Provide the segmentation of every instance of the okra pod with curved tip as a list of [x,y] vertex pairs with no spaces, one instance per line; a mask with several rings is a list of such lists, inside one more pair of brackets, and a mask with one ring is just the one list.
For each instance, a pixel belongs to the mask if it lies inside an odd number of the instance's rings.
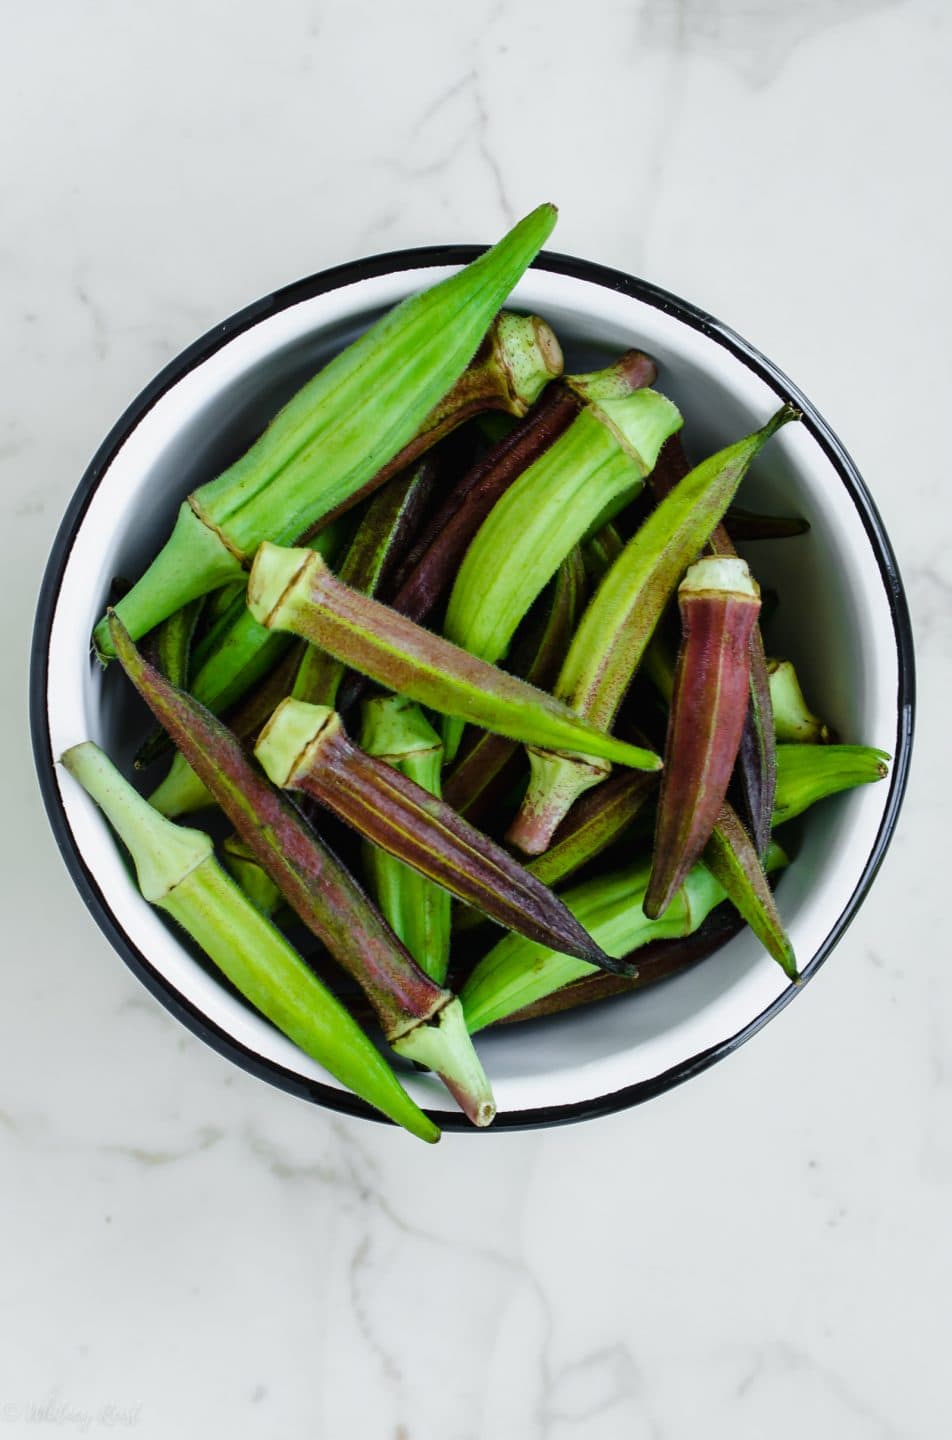
[[[633,676],[673,591],[688,565],[709,540],[756,455],[777,430],[800,413],[785,405],[761,429],[710,457],[678,480],[650,513],[606,573],[579,626],[554,689],[555,695],[599,727],[609,731]],[[604,777],[573,757],[530,752],[531,776],[528,791],[507,840],[531,854],[543,852],[555,828],[577,797]]]
[[609,969],[616,969],[573,918],[559,899],[504,851],[444,803],[396,769],[364,753],[348,739],[338,715],[333,710],[290,699],[280,705],[255,746],[255,754],[270,778],[280,787],[303,791],[332,811],[364,837],[506,927]]
[[[579,921],[609,954],[637,961],[637,949],[651,941],[691,934],[726,897],[723,887],[703,865],[695,865],[688,873],[661,919],[650,920],[642,909],[651,865],[647,860],[618,873],[599,876],[574,887],[562,897]],[[562,955],[512,933],[502,938],[477,965],[459,993],[469,1031],[474,1033],[594,972],[585,962]],[[766,864],[770,871],[786,864],[786,857],[777,845],[771,845]]]
[[886,752],[863,745],[842,745],[788,744],[777,745],[777,784],[772,824],[779,825],[797,816],[816,802],[840,792],[886,778],[890,756]]
[[[373,497],[348,547],[339,568],[340,579],[363,594],[376,595],[385,583],[413,535],[436,478],[436,462],[429,456],[411,470],[391,481]],[[316,704],[334,706],[347,667],[318,646],[308,646],[303,655],[292,689],[294,697]]]
[[133,858],[142,897],[170,915],[200,946],[249,1002],[304,1051],[362,1099],[420,1138],[431,1142],[439,1139],[439,1130],[412,1101],[374,1045],[365,1036],[337,999],[327,990],[274,926],[253,906],[215,860],[210,839],[203,832],[180,828],[158,814],[123,778],[98,747],[87,741],[65,752],[60,761],[99,806]]
[[248,604],[256,618],[266,626],[292,630],[386,687],[435,710],[467,720],[514,739],[554,747],[562,746],[640,769],[660,769],[657,755],[595,730],[556,699],[460,649],[388,608],[340,583],[319,556],[307,550],[286,549],[266,543],[259,547],[249,581]]
[[[364,848],[364,863],[374,898],[391,928],[423,970],[441,985],[445,981],[449,958],[451,896],[446,889],[376,845],[366,841]],[[362,709],[361,746],[367,755],[394,768],[433,796],[440,797],[442,754],[441,739],[416,705],[394,695],[378,697],[365,702]]]
[[802,691],[795,667],[789,660],[767,659],[767,667],[776,739],[781,742],[829,743],[832,737],[829,727],[810,711]]
[[755,848],[735,811],[726,802],[720,812],[710,838],[703,850],[703,863],[721,884],[734,907],[748,924],[767,951],[792,981],[800,981],[794,950],[778,913],[775,901]]
[[[554,580],[538,604],[545,606],[537,624],[532,613],[525,623],[530,632],[514,646],[511,669],[530,684],[548,690],[555,680],[584,600],[585,575],[579,547],[575,547],[560,567]],[[514,762],[518,763],[519,744],[502,736],[483,730],[464,752],[443,784],[443,798],[460,813],[475,821],[496,801],[511,781]]]
[[[288,543],[348,505],[412,439],[432,409],[461,376],[506,297],[547,239],[557,218],[554,206],[542,205],[522,220],[495,246],[457,273],[396,306],[326,365],[283,408],[248,452],[216,479],[202,486],[184,502],[168,542],[133,589],[123,598],[117,612],[135,639],[185,603],[238,577],[262,539]],[[102,659],[112,657],[107,619],[97,625],[93,640]]]
[[691,566],[677,590],[682,619],[682,642],[676,667],[657,820],[651,878],[645,899],[646,915],[658,918],[707,843],[723,804],[738,751],[748,703],[750,666],[749,640],[760,606],[758,588],[745,563],[737,558],[706,557]]
[[441,1013],[458,1002],[419,969],[353,878],[306,823],[298,810],[251,763],[240,743],[220,721],[186,693],[173,687],[140,655],[115,613],[109,612],[110,638],[124,671],[284,896],[303,923],[320,939],[337,962],[358,982],[373,1006],[386,1038],[400,1054],[416,1029],[427,1028],[426,1046],[440,1049],[440,1060],[432,1065],[458,1096],[464,1096],[466,1113],[477,1123],[487,1123],[493,1103],[487,1080],[474,1080],[479,1064],[471,1047],[460,1045],[458,1028]]
[[[505,657],[516,627],[571,548],[594,526],[609,522],[613,512],[640,490],[664,440],[683,423],[673,403],[651,389],[638,389],[619,398],[590,399],[566,431],[515,482],[496,503],[468,548],[452,589],[444,623],[445,637],[480,658],[493,663]],[[462,727],[452,722],[443,729],[448,760],[454,757]]]

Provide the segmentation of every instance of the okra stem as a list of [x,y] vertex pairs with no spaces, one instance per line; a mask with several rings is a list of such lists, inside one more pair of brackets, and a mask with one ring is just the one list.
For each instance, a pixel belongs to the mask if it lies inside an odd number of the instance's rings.
[[439,1130],[409,1097],[386,1062],[343,1007],[309,969],[276,928],[257,911],[215,861],[210,839],[199,831],[183,829],[164,819],[132,789],[102,752],[88,741],[65,752],[60,761],[103,811],[134,860],[142,896],[169,914],[201,947],[252,1005],[303,1050],[357,1095],[420,1138],[431,1142],[439,1139]]
[[295,631],[387,688],[447,715],[454,715],[511,738],[555,748],[563,746],[645,770],[661,768],[657,756],[597,731],[552,697],[447,642],[376,601],[357,594],[337,580],[319,556],[308,551],[285,549],[265,543],[258,551],[249,582],[249,607],[263,625]]

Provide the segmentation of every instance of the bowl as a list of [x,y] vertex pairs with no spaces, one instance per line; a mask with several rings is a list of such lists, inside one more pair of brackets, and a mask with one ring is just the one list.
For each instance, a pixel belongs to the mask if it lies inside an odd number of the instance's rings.
[[[136,975],[172,1014],[223,1055],[281,1088],[337,1111],[379,1118],[224,986],[141,897],[102,815],[53,760],[70,745],[91,737],[130,771],[131,689],[91,660],[89,638],[115,575],[137,576],[167,534],[180,499],[242,452],[295,387],[388,307],[476,256],[475,246],[405,250],[347,264],[291,285],[241,311],[192,345],[160,373],[119,419],[83,476],[56,537],[40,593],[33,646],[31,721],[39,782],[51,824],[71,876],[102,931]],[[569,371],[595,367],[635,344],[657,358],[660,387],[683,409],[688,451],[702,456],[754,429],[785,400],[800,406],[804,419],[777,435],[743,487],[745,506],[807,516],[811,532],[792,541],[759,542],[751,557],[757,576],[784,598],[769,639],[773,651],[793,658],[814,708],[847,740],[874,745],[893,754],[889,780],[826,801],[801,819],[796,861],[780,880],[778,899],[807,982],[831,954],[869,889],[894,830],[906,780],[912,733],[915,664],[907,609],[893,552],[869,493],[841,443],[803,393],[754,348],[709,315],[644,281],[580,260],[544,252],[518,285],[508,305],[545,316],[562,339]],[[748,931],[687,973],[609,1004],[480,1036],[480,1049],[500,1110],[493,1131],[578,1120],[636,1104],[698,1073],[745,1042],[798,993]],[[415,1099],[446,1129],[470,1129],[460,1113],[443,1110],[443,1091],[431,1077],[410,1071],[404,1078]]]

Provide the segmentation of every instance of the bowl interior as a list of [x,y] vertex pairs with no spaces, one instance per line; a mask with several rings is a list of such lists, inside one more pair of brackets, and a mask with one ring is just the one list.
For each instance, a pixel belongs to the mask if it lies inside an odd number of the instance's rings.
[[[389,305],[445,272],[439,267],[396,271],[297,299],[238,332],[201,362],[192,364],[139,415],[109,457],[71,538],[50,625],[47,706],[52,753],[92,737],[126,768],[143,718],[115,666],[104,673],[90,660],[88,638],[116,574],[136,578],[165,536],[181,499],[240,453],[295,388]],[[754,574],[781,596],[767,629],[768,652],[794,659],[813,708],[831,722],[843,739],[895,750],[899,677],[895,629],[883,576],[861,512],[819,431],[808,423],[784,428],[757,462],[740,495],[750,508],[807,516],[812,528],[804,538],[745,546]],[[502,1115],[557,1114],[564,1106],[584,1106],[692,1069],[699,1058],[750,1029],[788,989],[784,977],[750,935],[741,935],[710,960],[681,976],[615,1003],[480,1038]],[[592,369],[633,344],[650,352],[660,365],[658,385],[683,409],[687,450],[698,459],[763,423],[786,395],[782,381],[761,373],[716,330],[645,295],[621,293],[596,279],[539,268],[526,274],[511,305],[543,314],[563,340],[569,370]],[[71,840],[131,951],[213,1032],[282,1075],[340,1088],[219,981],[139,895],[101,817],[67,775],[56,771]],[[821,958],[861,886],[887,811],[890,786],[883,783],[829,801],[804,817],[795,834],[796,861],[780,881],[777,895],[803,969]],[[407,1081],[421,1103],[442,1110],[441,1093],[430,1077],[412,1074]]]

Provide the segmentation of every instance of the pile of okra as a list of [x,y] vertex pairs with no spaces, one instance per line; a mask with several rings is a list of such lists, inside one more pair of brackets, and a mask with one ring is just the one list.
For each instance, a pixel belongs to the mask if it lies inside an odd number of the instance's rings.
[[[794,984],[799,970],[770,883],[789,860],[774,831],[824,796],[884,776],[887,755],[859,744],[839,744],[808,707],[791,662],[765,655],[759,586],[733,542],[800,535],[807,520],[757,516],[734,504],[744,474],[776,431],[800,415],[784,404],[752,433],[692,464],[678,438],[683,416],[659,388],[656,364],[636,349],[595,373],[565,374],[560,341],[543,318],[505,311],[505,299],[552,232],[556,210],[542,205],[470,265],[395,307],[301,387],[240,459],[186,497],[165,547],[93,632],[99,661],[115,658],[158,722],[136,756],[140,769],[165,761],[165,776],[143,796],[90,741],[66,751],[61,762],[102,809],[132,857],[143,897],[169,914],[254,1007],[358,1097],[430,1142],[440,1131],[408,1094],[379,1042],[439,1077],[474,1125],[491,1124],[496,1104],[471,1037],[486,1026],[547,1016],[629,992],[700,961],[747,924]],[[190,816],[211,810],[218,844]]]

